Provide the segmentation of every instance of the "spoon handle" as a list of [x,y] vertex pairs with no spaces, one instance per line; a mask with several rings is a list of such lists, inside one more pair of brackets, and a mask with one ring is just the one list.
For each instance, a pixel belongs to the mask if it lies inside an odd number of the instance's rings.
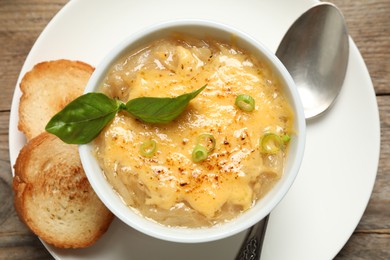
[[260,221],[250,228],[235,259],[236,260],[251,260],[260,259],[262,247],[266,231],[269,218],[269,214],[265,218]]

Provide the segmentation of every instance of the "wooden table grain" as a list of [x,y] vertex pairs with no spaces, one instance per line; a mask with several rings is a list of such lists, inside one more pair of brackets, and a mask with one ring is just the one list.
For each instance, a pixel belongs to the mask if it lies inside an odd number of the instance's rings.
[[[350,33],[361,53],[365,61],[372,79],[379,107],[381,126],[381,146],[379,166],[376,181],[372,195],[366,210],[353,234],[335,259],[390,259],[390,142],[390,14],[390,0],[330,0],[342,10],[346,19]],[[50,20],[63,6],[68,0],[0,0],[0,145],[0,259],[53,259],[36,237],[19,220],[13,207],[13,195],[11,187],[12,179],[8,142],[8,128],[12,96],[18,76],[25,59],[38,36]]]

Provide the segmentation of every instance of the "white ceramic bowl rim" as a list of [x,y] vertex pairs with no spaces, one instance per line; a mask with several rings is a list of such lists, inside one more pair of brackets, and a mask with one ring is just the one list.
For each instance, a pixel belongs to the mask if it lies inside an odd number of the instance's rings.
[[195,29],[196,35],[201,36],[205,34],[214,37],[224,36],[226,40],[234,38],[234,42],[245,49],[249,48],[251,52],[259,51],[258,54],[278,73],[282,83],[286,86],[286,93],[290,101],[296,116],[295,128],[298,135],[292,139],[284,175],[271,191],[253,207],[236,218],[228,222],[211,227],[203,228],[184,228],[168,227],[149,220],[141,216],[125,205],[122,200],[112,188],[105,178],[96,160],[92,154],[92,144],[81,145],[79,149],[81,160],[87,176],[94,190],[103,202],[117,217],[128,225],[139,231],[151,236],[168,241],[189,243],[206,242],[228,237],[238,233],[250,227],[270,213],[283,198],[291,186],[299,170],[304,153],[305,135],[305,120],[302,105],[294,83],[290,75],[283,65],[270,50],[250,36],[232,27],[214,21],[193,19],[175,20],[161,23],[149,27],[137,33],[131,35],[110,52],[97,67],[86,87],[85,92],[92,92],[104,78],[111,65],[130,50],[141,46],[150,41],[173,32],[192,34],[190,30]]

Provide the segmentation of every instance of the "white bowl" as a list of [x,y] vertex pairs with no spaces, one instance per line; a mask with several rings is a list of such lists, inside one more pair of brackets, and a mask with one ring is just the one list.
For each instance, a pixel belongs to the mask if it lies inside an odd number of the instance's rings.
[[198,37],[211,36],[217,39],[230,41],[234,38],[234,43],[243,49],[247,50],[265,60],[280,79],[295,114],[295,127],[297,134],[291,142],[283,176],[266,196],[256,203],[253,207],[229,222],[210,227],[200,228],[190,228],[170,227],[150,221],[136,213],[124,203],[105,178],[96,158],[92,154],[93,148],[91,144],[81,145],[79,149],[81,160],[87,176],[94,190],[106,206],[122,221],[133,228],[148,235],[161,239],[175,242],[194,243],[211,241],[228,237],[238,233],[252,226],[270,213],[286,194],[291,186],[297,174],[304,154],[305,132],[305,122],[304,113],[296,87],[289,73],[275,55],[263,45],[248,35],[238,30],[216,22],[200,20],[175,20],[153,26],[131,35],[123,42],[113,49],[97,67],[86,88],[85,92],[93,92],[100,85],[110,67],[114,62],[125,54],[153,40],[172,34],[173,32],[189,34]]

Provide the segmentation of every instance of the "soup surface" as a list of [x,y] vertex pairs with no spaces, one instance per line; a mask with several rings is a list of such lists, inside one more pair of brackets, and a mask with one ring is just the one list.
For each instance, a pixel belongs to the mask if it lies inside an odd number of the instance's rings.
[[[267,65],[254,57],[230,44],[213,40],[201,40],[183,36],[173,36],[158,40],[131,53],[119,60],[111,68],[101,87],[101,91],[111,97],[119,98],[123,101],[143,96],[158,97],[173,97],[193,91],[207,84],[206,88],[193,100],[179,117],[167,124],[154,124],[144,123],[123,112],[118,113],[115,118],[94,141],[95,152],[107,179],[126,204],[144,216],[165,225],[189,227],[198,227],[214,225],[231,219],[249,208],[269,191],[283,173],[283,162],[286,156],[288,143],[287,136],[293,134],[293,112],[283,93],[283,87]],[[241,110],[235,103],[236,97],[242,94],[249,95],[255,100],[254,111]],[[199,144],[207,149],[207,158],[198,162],[193,157],[193,151]],[[264,135],[268,135],[268,144],[263,143]],[[265,146],[271,146],[270,150],[264,150]]]

